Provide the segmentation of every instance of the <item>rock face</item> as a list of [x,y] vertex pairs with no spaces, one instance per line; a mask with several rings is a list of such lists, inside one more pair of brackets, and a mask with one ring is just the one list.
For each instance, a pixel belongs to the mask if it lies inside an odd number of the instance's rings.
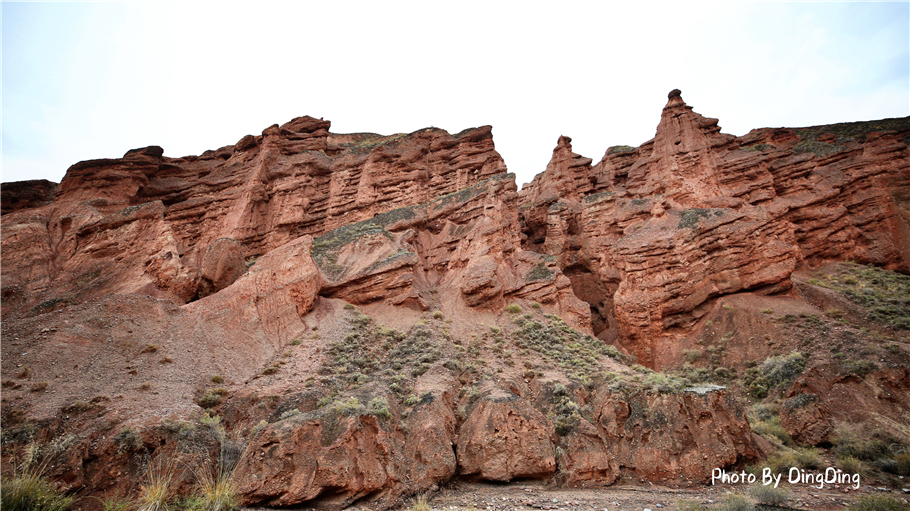
[[503,389],[491,388],[484,391],[482,396],[476,403],[461,427],[457,449],[460,473],[467,476],[478,476],[487,480],[506,482],[516,478],[538,478],[551,475],[556,471],[555,448],[551,438],[555,435],[554,427],[544,415],[518,396]]
[[401,208],[329,232],[314,241],[313,255],[327,283],[321,294],[326,297],[341,298],[351,303],[362,304],[384,299],[395,305],[405,305],[426,311],[432,298],[430,291],[440,294],[445,302],[460,301],[470,307],[501,309],[509,300],[524,299],[557,306],[560,314],[572,325],[584,330],[590,327],[589,311],[585,304],[571,293],[569,280],[561,274],[554,261],[539,254],[521,250],[518,234],[512,227],[517,224],[516,193],[513,174],[503,174],[480,182],[456,193],[445,195],[424,205]]
[[695,389],[679,394],[628,394],[611,392],[607,389],[602,389],[594,398],[596,421],[611,452],[621,466],[628,467],[650,480],[680,480],[701,481],[709,479],[712,467],[728,466],[740,461],[757,457],[756,448],[752,441],[750,429],[742,408],[725,392],[709,389]]
[[[318,235],[399,207],[420,203],[453,192],[505,171],[505,165],[493,146],[490,126],[470,129],[453,136],[438,128],[384,137],[374,134],[330,135],[330,122],[303,116],[281,126],[270,126],[259,137],[247,136],[235,144],[196,157],[166,158],[160,146],[131,150],[123,158],[86,161],[70,167],[52,204],[3,215],[3,253],[18,253],[23,264],[4,264],[3,295],[26,301],[26,306],[68,295],[84,300],[107,293],[140,292],[185,303],[225,286],[237,273],[236,253],[228,267],[217,270],[210,266],[228,263],[206,261],[211,245],[223,237],[237,241],[243,259],[256,257],[305,234]],[[16,184],[3,187],[25,198],[28,190],[51,190],[38,184]],[[10,212],[26,199],[10,199]],[[213,280],[211,271],[225,271]]]
[[[196,157],[168,158],[157,145],[128,151],[123,158],[80,162],[70,168],[63,182],[3,185],[2,252],[4,439],[21,452],[32,438],[59,450],[52,477],[96,495],[136,493],[146,461],[173,458],[203,466],[231,454],[239,497],[248,505],[340,509],[359,504],[383,510],[458,476],[493,481],[538,478],[569,486],[608,485],[627,475],[643,481],[689,484],[707,481],[713,468],[740,465],[761,456],[735,393],[714,385],[696,387],[636,365],[609,343],[635,354],[639,363],[656,367],[676,362],[701,341],[685,337],[711,313],[719,326],[735,328],[733,305],[751,304],[753,324],[765,322],[764,304],[791,290],[791,274],[837,257],[906,270],[910,264],[910,122],[905,119],[801,129],[763,129],[739,138],[721,134],[716,120],[699,116],[672,91],[654,139],[639,147],[613,146],[599,163],[572,152],[571,138],[560,137],[548,168],[520,193],[493,145],[489,126],[452,135],[434,128],[398,135],[331,134],[329,122],[304,116]],[[847,420],[849,399],[897,424],[910,407],[907,370],[888,368],[866,376],[809,372],[792,384],[781,423],[800,443],[827,443],[835,420]],[[182,474],[177,486],[190,492],[194,474]],[[725,334],[709,347],[716,356],[729,338]],[[748,357],[775,353],[770,341]]]
[[5,215],[17,210],[24,209],[33,208],[50,204],[54,199],[58,186],[57,184],[46,180],[33,180],[8,183],[3,183],[0,189],[0,214]]
[[877,427],[898,437],[905,434],[899,424],[903,423],[910,404],[910,370],[905,367],[878,370],[864,375],[852,374],[838,374],[829,368],[815,367],[803,374],[792,386],[786,394],[787,399],[781,410],[782,425],[796,442],[806,445],[817,445],[830,442],[834,436],[834,420],[843,422]]
[[707,311],[713,297],[743,291],[767,293],[788,290],[790,273],[797,268],[811,268],[832,260],[848,259],[910,272],[910,152],[907,147],[910,118],[794,129],[759,129],[739,138],[721,133],[716,120],[696,114],[676,90],[670,93],[654,138],[638,147],[612,146],[598,164],[572,152],[571,139],[560,136],[547,169],[519,194],[524,248],[555,256],[578,296],[590,304],[595,332],[603,339],[617,340],[647,365],[662,366],[654,351],[661,337],[691,325]]

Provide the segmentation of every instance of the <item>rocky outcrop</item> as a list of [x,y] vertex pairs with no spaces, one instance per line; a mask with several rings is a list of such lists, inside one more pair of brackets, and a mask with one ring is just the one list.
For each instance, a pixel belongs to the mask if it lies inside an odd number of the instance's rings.
[[571,280],[576,294],[590,304],[595,333],[609,341],[616,339],[647,365],[663,366],[653,353],[670,328],[681,334],[708,310],[714,297],[746,290],[767,293],[788,290],[790,274],[796,268],[814,267],[832,260],[850,259],[910,272],[910,219],[907,196],[910,183],[910,152],[907,147],[910,124],[908,118],[805,128],[760,129],[739,138],[721,133],[717,120],[697,115],[676,90],[670,93],[654,138],[638,147],[612,146],[597,165],[571,151],[570,139],[561,136],[547,169],[519,194],[524,247],[553,256]]
[[556,471],[555,448],[552,439],[555,434],[553,426],[544,415],[518,396],[504,389],[492,387],[483,390],[481,395],[473,405],[460,429],[457,452],[460,474],[468,476],[475,476],[488,480],[505,482],[518,478],[541,478],[552,474]]
[[648,480],[675,480],[704,481],[710,479],[711,468],[726,466],[758,456],[743,409],[728,393],[709,388],[694,388],[679,394],[659,394],[616,392],[605,388],[595,393],[593,401],[597,424],[612,454],[620,465],[634,471],[636,475]]
[[5,215],[14,211],[24,209],[35,208],[49,204],[53,201],[59,184],[44,180],[31,180],[29,181],[3,183],[0,187],[0,214]]
[[[386,509],[457,476],[494,481],[538,478],[569,486],[608,485],[626,474],[642,481],[684,483],[707,482],[713,468],[736,466],[761,456],[735,395],[713,384],[700,387],[638,367],[602,339],[623,347],[645,365],[660,366],[710,353],[713,362],[748,363],[778,352],[779,346],[758,341],[769,295],[790,290],[792,272],[840,256],[897,268],[907,267],[908,171],[906,120],[804,129],[759,130],[739,138],[721,134],[716,120],[700,116],[672,92],[653,140],[637,148],[615,146],[598,163],[572,152],[571,139],[561,136],[546,171],[521,193],[493,147],[489,126],[452,135],[432,128],[405,135],[331,134],[325,120],[303,117],[196,157],[168,158],[159,146],[130,150],[122,158],[81,162],[70,169],[51,203],[27,186],[2,217],[4,433],[21,453],[35,431],[65,453],[52,476],[97,494],[135,490],[144,461],[193,454],[192,463],[207,463],[230,447],[239,458],[233,478],[248,505],[338,509],[358,505]],[[885,430],[905,417],[909,382],[906,368],[875,370],[864,364],[836,377],[812,368],[793,385],[782,408],[782,424],[800,443],[828,442],[833,422],[874,415]],[[756,336],[728,343],[729,333],[740,326],[745,302]],[[751,343],[747,354],[721,356],[722,349]]]
[[361,305],[383,299],[392,304],[426,310],[437,292],[448,306],[460,301],[470,307],[498,310],[511,300],[521,299],[554,305],[570,324],[584,330],[590,328],[590,314],[586,305],[573,295],[569,281],[556,266],[555,261],[539,254],[521,250],[520,240],[513,227],[517,222],[514,175],[504,174],[480,182],[455,193],[442,196],[425,204],[399,209],[330,231],[314,241],[312,254],[327,284],[320,294]]
[[[336,135],[329,133],[330,122],[303,116],[281,126],[270,126],[259,136],[246,136],[234,145],[183,158],[169,158],[156,146],[128,151],[123,158],[84,161],[70,167],[51,204],[23,209],[19,206],[44,204],[47,200],[10,198],[50,194],[50,187],[33,183],[4,185],[4,207],[2,245],[3,252],[22,255],[3,264],[4,302],[29,307],[47,300],[79,301],[109,293],[140,292],[185,303],[226,287],[239,273],[238,255],[248,261],[303,235],[318,235],[399,207],[422,203],[505,172],[505,165],[493,146],[490,126],[466,130],[454,136],[435,128],[385,137],[373,134]],[[223,239],[235,240],[236,245],[226,254]],[[4,314],[15,308],[4,306]],[[97,273],[101,278],[86,278]]]
[[[296,411],[264,428],[252,441],[234,474],[239,490],[247,503],[287,506],[305,503],[331,509],[341,509],[356,501],[384,508],[399,502],[402,496],[431,489],[456,474],[456,459],[453,447],[456,420],[453,410],[453,377],[443,370],[429,373],[417,383],[423,397],[411,409],[406,432],[402,427],[402,411],[393,396],[374,386],[357,391],[357,397],[341,398],[328,406],[303,413]],[[388,408],[377,410],[367,405],[378,399]]]
[[906,428],[897,425],[903,423],[910,405],[910,370],[906,367],[866,371],[847,371],[832,367],[819,366],[810,369],[800,376],[786,394],[787,399],[781,409],[781,423],[794,440],[804,445],[817,445],[829,442],[834,438],[834,421],[866,425],[871,430],[877,429],[895,438],[908,440]]

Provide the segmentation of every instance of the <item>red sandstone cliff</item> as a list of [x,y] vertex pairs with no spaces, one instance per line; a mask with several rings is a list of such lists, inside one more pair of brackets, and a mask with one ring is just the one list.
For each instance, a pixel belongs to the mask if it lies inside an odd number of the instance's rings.
[[[731,367],[778,351],[760,308],[768,302],[810,311],[809,299],[793,291],[795,271],[847,258],[906,271],[910,260],[910,160],[907,119],[796,129],[762,129],[739,138],[721,133],[716,121],[694,113],[674,90],[662,114],[655,138],[638,148],[612,147],[598,164],[572,152],[571,139],[561,136],[547,169],[520,193],[494,146],[489,126],[453,135],[434,128],[396,135],[331,134],[329,122],[305,116],[197,157],[167,158],[157,146],[128,151],[123,158],[77,163],[60,184],[16,184],[3,186],[2,254],[4,429],[20,451],[28,440],[67,442],[50,475],[96,496],[136,492],[148,458],[175,458],[188,465],[206,463],[237,446],[235,476],[238,491],[247,504],[340,508],[356,503],[384,509],[417,492],[432,490],[455,475],[497,481],[543,477],[565,485],[607,485],[626,474],[641,480],[688,484],[706,481],[712,468],[737,465],[762,456],[735,391],[671,378],[637,365],[603,341],[618,344],[643,364],[658,367],[675,364],[682,350],[712,340],[711,320],[725,329],[720,342]],[[859,389],[865,409],[900,418],[908,404],[888,396],[907,387],[906,370],[886,369],[871,378],[831,376],[817,365],[788,391],[800,403],[781,412],[785,427],[805,443],[827,441],[844,389]],[[191,471],[178,474],[175,487],[186,493],[195,482]],[[754,328],[745,341],[725,333]]]
[[618,146],[609,149],[598,164],[572,152],[571,139],[560,137],[548,168],[520,192],[524,248],[556,256],[564,272],[571,278],[577,295],[591,304],[596,333],[607,340],[617,339],[646,363],[663,366],[653,349],[669,329],[690,326],[707,312],[711,299],[740,291],[776,292],[790,288],[790,275],[796,268],[812,268],[836,259],[869,263],[905,272],[910,271],[910,155],[907,145],[910,123],[907,118],[804,128],[759,129],[739,138],[721,133],[717,120],[696,114],[676,90],[670,93],[654,138],[637,148]]

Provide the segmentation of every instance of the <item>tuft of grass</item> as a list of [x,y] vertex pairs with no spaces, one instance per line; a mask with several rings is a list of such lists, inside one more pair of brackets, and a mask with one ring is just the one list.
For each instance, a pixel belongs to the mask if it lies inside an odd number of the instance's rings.
[[420,494],[413,500],[411,504],[410,511],[431,511],[431,508],[428,502],[426,495]]
[[749,488],[749,495],[753,498],[760,504],[771,506],[783,506],[789,501],[789,492],[785,489],[762,485],[754,485]]
[[22,473],[9,477],[4,477],[0,486],[0,506],[5,511],[63,511],[69,509],[76,501],[75,497],[65,495],[41,475],[40,470],[27,470]]
[[531,305],[531,307],[535,309],[539,309],[541,308],[541,304],[537,302],[532,302]]
[[775,416],[765,420],[755,421],[751,426],[753,431],[763,437],[773,442],[774,438],[784,445],[793,446],[793,440],[783,427],[779,416]]
[[352,304],[348,303],[344,305],[343,309],[346,310],[354,310],[356,307]]
[[197,498],[193,500],[190,510],[211,511],[231,511],[239,508],[240,500],[237,494],[237,489],[230,470],[219,470],[214,475],[208,471],[201,471],[197,473],[198,484],[197,489]]
[[298,337],[298,338],[293,339],[290,343],[291,346],[297,346],[301,344],[302,342],[301,338]]
[[219,375],[216,375],[211,377],[211,381],[216,384],[220,384],[224,382],[224,378],[223,377]]
[[173,466],[169,464],[163,464],[160,459],[156,462],[151,464],[145,474],[139,488],[138,511],[163,511],[167,509],[167,503],[171,496],[172,490]]

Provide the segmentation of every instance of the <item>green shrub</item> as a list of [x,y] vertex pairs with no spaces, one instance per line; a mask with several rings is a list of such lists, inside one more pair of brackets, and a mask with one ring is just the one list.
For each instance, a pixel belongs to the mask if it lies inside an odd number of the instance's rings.
[[752,511],[754,507],[750,501],[741,495],[731,494],[725,497],[717,507],[717,511]]
[[872,462],[884,457],[891,457],[892,453],[889,446],[893,439],[888,435],[862,424],[841,423],[836,426],[833,442],[835,446],[834,451],[838,457],[852,457],[863,461]]
[[873,495],[861,497],[849,505],[846,509],[849,511],[906,511],[910,510],[909,506],[891,496],[884,496]]
[[785,356],[772,356],[765,360],[760,371],[748,370],[744,376],[744,382],[747,386],[749,393],[753,398],[760,399],[766,397],[771,390],[788,385],[794,381],[803,371],[807,361],[800,353],[794,351]]
[[371,400],[368,405],[369,412],[381,418],[387,419],[391,418],[392,415],[388,407],[388,403],[386,399],[381,397],[378,397]]
[[873,362],[866,360],[850,360],[842,362],[842,374],[855,374],[862,377],[869,373],[878,369],[878,365]]
[[896,467],[895,473],[901,476],[910,477],[910,453],[903,453],[905,454],[900,454],[895,457]]
[[522,312],[522,308],[519,305],[515,304],[510,304],[510,305],[505,306],[504,311],[510,314],[518,314]]
[[784,506],[789,499],[789,493],[786,489],[780,488],[775,488],[771,486],[760,485],[756,485],[749,488],[749,495],[761,504],[771,506]]
[[846,455],[844,456],[838,456],[837,461],[837,466],[842,469],[845,473],[852,474],[866,474],[868,471],[868,466],[856,457]]
[[700,502],[691,500],[681,500],[677,502],[677,506],[679,511],[708,511],[708,508]]
[[216,375],[211,377],[211,381],[214,383],[219,384],[224,382],[224,378],[223,377],[219,375]]
[[770,440],[775,438],[785,445],[794,445],[791,437],[782,426],[780,417],[778,415],[767,420],[755,422],[752,426],[752,430],[756,433]]
[[352,304],[348,303],[344,305],[343,309],[346,310],[354,310],[356,307]]
[[781,451],[768,456],[763,466],[770,468],[772,473],[779,474],[787,474],[791,467],[799,467],[795,453],[791,452]]
[[812,448],[802,448],[797,451],[796,456],[797,463],[800,468],[807,470],[816,470],[824,468],[825,465],[823,461],[820,457],[816,449]]
[[122,429],[119,433],[112,438],[113,442],[118,445],[118,454],[122,454],[124,452],[129,452],[138,450],[144,447],[142,439],[139,433],[132,428],[127,426]]
[[364,412],[364,408],[363,407],[356,398],[352,398],[343,401],[341,400],[336,400],[332,405],[334,410],[338,413],[346,415],[357,415]]

